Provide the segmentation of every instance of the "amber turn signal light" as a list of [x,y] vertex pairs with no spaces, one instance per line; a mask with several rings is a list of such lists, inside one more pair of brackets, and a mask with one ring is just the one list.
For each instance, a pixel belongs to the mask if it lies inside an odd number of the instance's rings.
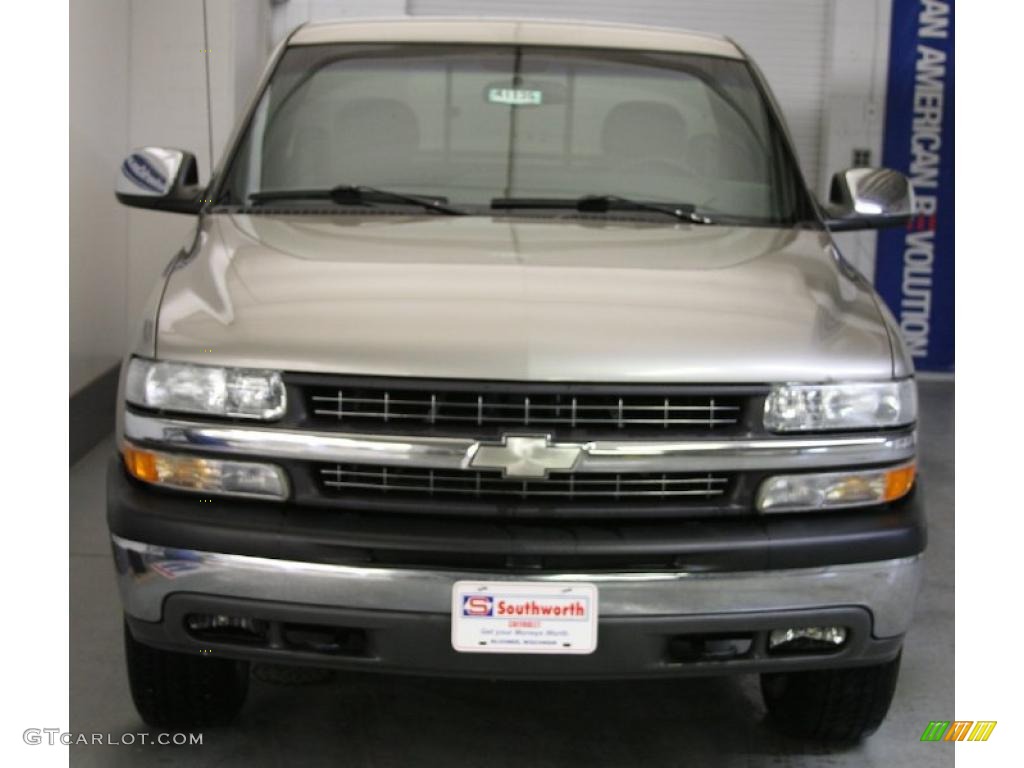
[[285,499],[288,495],[288,481],[283,468],[270,464],[197,456],[185,453],[171,453],[149,450],[126,443],[122,447],[123,460],[128,472],[136,479],[170,488],[201,493],[262,498]]
[[825,473],[808,473],[770,477],[762,483],[757,499],[758,510],[764,512],[806,511],[876,505],[897,500],[909,493],[915,483],[916,465],[912,462],[887,469],[872,469]]
[[158,482],[160,478],[157,468],[157,462],[155,454],[126,445],[123,450],[123,459],[128,472],[137,479],[152,483]]
[[912,463],[905,466],[890,470],[886,474],[885,501],[892,501],[900,498],[907,494],[912,488],[914,484],[916,475],[916,464]]

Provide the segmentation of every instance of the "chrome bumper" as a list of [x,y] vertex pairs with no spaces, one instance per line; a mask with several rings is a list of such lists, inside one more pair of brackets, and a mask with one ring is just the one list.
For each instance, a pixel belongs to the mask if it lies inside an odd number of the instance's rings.
[[[909,430],[893,434],[832,436],[828,437],[806,436],[747,439],[735,438],[652,441],[634,440],[561,444],[580,450],[574,473],[640,472],[672,472],[685,468],[687,472],[769,470],[827,468],[903,462],[916,456],[916,432]],[[267,427],[222,425],[124,412],[122,437],[132,442],[229,455],[276,459],[421,467],[437,469],[468,469],[479,445],[476,440],[466,438],[321,432]]]
[[459,580],[487,580],[584,581],[599,584],[601,613],[604,618],[673,617],[863,606],[872,613],[875,638],[897,637],[907,632],[922,574],[921,556],[876,562],[803,569],[723,573],[579,574],[539,574],[475,573],[315,564],[154,546],[112,536],[121,594],[126,614],[143,621],[160,622],[165,598],[178,592],[339,608],[444,615],[450,611],[452,585]]

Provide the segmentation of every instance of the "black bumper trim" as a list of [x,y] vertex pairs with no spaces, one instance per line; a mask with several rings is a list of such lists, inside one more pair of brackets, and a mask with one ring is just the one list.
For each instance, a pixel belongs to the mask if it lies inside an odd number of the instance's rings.
[[[167,650],[260,662],[436,676],[506,679],[599,679],[689,676],[810,669],[864,665],[888,661],[898,655],[903,637],[879,639],[871,635],[871,615],[866,609],[853,607],[698,616],[606,618],[599,621],[597,651],[587,655],[464,654],[451,649],[449,615],[443,614],[366,611],[181,593],[176,593],[165,600],[163,621],[152,623],[127,616],[132,635],[142,643]],[[256,647],[193,637],[186,629],[185,618],[190,613],[224,614],[306,625],[332,626],[363,632],[367,643],[358,652],[330,654],[267,646]],[[849,637],[842,649],[828,654],[772,655],[766,649],[766,632],[777,627],[837,625],[849,627]],[[749,652],[742,657],[719,660],[681,661],[673,658],[669,644],[675,637],[750,635],[755,639]]]
[[917,555],[925,548],[925,524],[917,493],[882,509],[699,520],[538,521],[429,518],[310,508],[289,504],[203,497],[154,489],[128,477],[116,456],[108,465],[108,522],[111,532],[126,539],[169,547],[306,562],[355,565],[376,564],[454,569],[641,570],[741,571],[798,568],[887,560]]

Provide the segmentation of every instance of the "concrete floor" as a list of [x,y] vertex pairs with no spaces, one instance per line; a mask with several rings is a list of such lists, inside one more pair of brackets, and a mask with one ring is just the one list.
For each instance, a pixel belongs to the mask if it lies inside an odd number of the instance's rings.
[[[284,766],[291,765],[452,767],[643,766],[926,766],[953,765],[952,745],[918,741],[929,720],[954,718],[954,635],[953,382],[922,382],[920,446],[930,531],[926,576],[914,626],[907,637],[899,685],[890,715],[878,732],[859,747],[843,751],[829,751],[777,736],[766,724],[755,677],[628,683],[523,683],[431,680],[383,676],[336,674],[313,684],[291,685],[267,672],[255,675],[246,708],[234,727],[206,730],[202,747],[142,746],[72,746],[72,766]],[[123,734],[149,731],[133,710],[124,671],[120,613],[104,520],[104,468],[113,444],[107,439],[71,469],[71,551],[70,724],[72,732]]]

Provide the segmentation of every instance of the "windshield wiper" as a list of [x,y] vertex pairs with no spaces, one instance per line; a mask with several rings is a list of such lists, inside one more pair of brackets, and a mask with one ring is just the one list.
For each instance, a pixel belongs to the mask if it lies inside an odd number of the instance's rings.
[[636,210],[651,211],[670,216],[678,220],[699,224],[714,224],[712,219],[696,211],[696,206],[688,203],[676,204],[662,204],[640,201],[615,195],[589,195],[577,198],[496,198],[491,201],[491,209],[572,209],[580,212],[599,213],[606,213],[613,210]]
[[447,206],[445,198],[418,196],[389,191],[363,185],[339,185],[329,189],[273,190],[253,193],[248,196],[249,202],[256,203],[284,200],[328,200],[339,205],[358,205],[393,202],[417,206],[436,213],[450,215],[466,215],[465,211]]

